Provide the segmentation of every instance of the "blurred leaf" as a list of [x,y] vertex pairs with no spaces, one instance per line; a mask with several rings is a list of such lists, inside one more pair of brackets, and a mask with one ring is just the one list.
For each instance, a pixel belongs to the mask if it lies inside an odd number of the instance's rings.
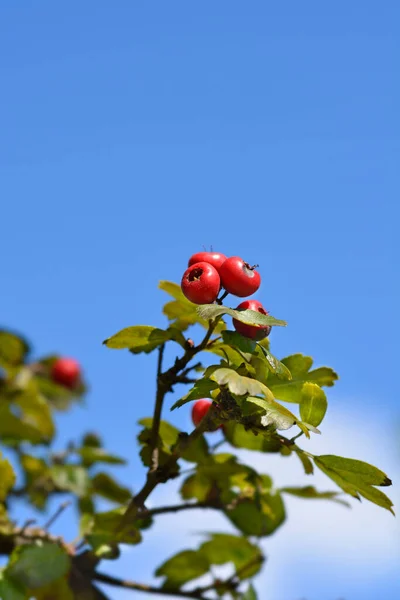
[[185,396],[174,403],[170,410],[172,411],[178,408],[191,401],[203,398],[209,398],[212,391],[218,389],[218,385],[210,379],[206,378],[200,378],[196,383],[190,391]]
[[134,353],[144,352],[149,353],[159,346],[170,340],[177,341],[184,349],[186,345],[186,340],[180,331],[175,328],[171,327],[165,330],[149,326],[132,326],[124,329],[103,342],[108,348],[117,349],[128,349]]
[[200,502],[205,502],[207,499],[209,494],[212,487],[212,482],[208,476],[201,472],[197,472],[185,479],[180,489],[180,493],[183,499],[189,500],[190,499],[195,499]]
[[322,421],[325,415],[328,406],[325,392],[317,385],[313,383],[307,382],[303,384],[301,392],[300,415],[302,420],[314,426],[318,426]]
[[22,441],[30,442],[32,444],[39,444],[44,442],[43,437],[41,432],[37,428],[30,424],[24,422],[23,415],[15,416],[12,411],[12,406],[7,402],[0,402],[0,437],[5,444],[13,445]]
[[210,565],[205,555],[201,553],[191,550],[185,550],[173,556],[156,569],[155,575],[165,577],[162,587],[165,589],[173,589],[179,588],[184,584],[203,575],[208,572]]
[[70,560],[67,554],[58,544],[45,542],[40,545],[26,545],[17,547],[13,552],[6,570],[8,577],[20,585],[24,586],[30,590],[35,590],[43,587],[57,580],[67,574],[70,568]]
[[181,452],[181,457],[185,460],[189,462],[198,463],[202,463],[206,460],[209,455],[208,444],[204,436],[202,435],[194,440],[187,446]]
[[4,570],[0,570],[0,599],[5,600],[26,600],[26,594],[23,588],[19,586],[9,578],[8,574]]
[[313,363],[312,358],[301,354],[295,354],[282,359],[281,362],[288,368],[292,375],[292,380],[287,382],[280,381],[278,377],[274,376],[270,377],[268,381],[268,385],[276,397],[283,401],[300,403],[302,399],[302,391],[304,382],[312,382],[320,386],[332,387],[339,376],[330,368],[323,367],[310,371]]
[[122,528],[122,518],[126,512],[126,507],[122,507],[109,511],[98,513],[92,516],[86,515],[82,516],[80,528],[81,534],[84,535],[95,551],[99,551],[102,556],[104,551],[103,545],[112,547],[118,543],[131,544],[131,545],[138,544],[141,540],[141,535],[134,522],[128,523]]
[[313,474],[314,470],[313,464],[310,459],[308,455],[303,452],[300,448],[295,447],[293,450],[295,452],[302,464],[305,472],[305,474]]
[[14,400],[14,404],[18,406],[22,411],[21,420],[24,424],[32,426],[40,432],[44,441],[48,440],[49,442],[53,437],[55,432],[55,428],[50,409],[45,399],[34,390],[26,390],[17,395]]
[[250,310],[249,309],[238,311],[239,310],[234,310],[224,306],[220,306],[213,304],[198,306],[197,311],[201,318],[208,320],[214,319],[219,316],[225,315],[229,315],[233,318],[249,325],[264,326],[268,325],[275,326],[286,326],[287,324],[285,321],[279,320],[271,316],[262,314],[256,311]]
[[91,486],[91,482],[86,469],[84,467],[76,465],[55,465],[50,468],[50,474],[55,484],[59,489],[69,491],[77,495],[78,497],[82,497],[86,496]]
[[175,299],[189,306],[196,306],[187,299],[182,292],[180,285],[179,285],[174,282],[167,281],[165,280],[161,280],[158,285],[159,289],[164,291]]
[[243,595],[242,600],[257,600],[258,598],[255,590],[252,584],[251,583],[249,587]]
[[[232,562],[238,571],[249,565],[248,569],[241,573],[240,578],[245,579],[252,577],[259,572],[262,562],[262,556],[259,548],[244,537],[220,533],[209,535],[209,540],[203,543],[200,547],[200,552],[206,557],[210,564],[216,565],[220,565]],[[260,557],[260,561],[256,560]]]
[[31,503],[41,511],[45,508],[48,495],[54,490],[54,483],[50,476],[50,471],[48,465],[44,460],[27,454],[20,455],[20,461],[25,477],[25,484],[27,488],[27,495]]
[[366,499],[388,510],[394,515],[393,504],[389,498],[379,490],[371,486],[386,486],[391,485],[391,481],[382,471],[371,465],[362,461],[330,455],[314,456],[314,464],[321,470],[348,494],[358,499],[362,496]]
[[227,516],[231,521],[244,535],[261,537],[270,535],[285,521],[285,510],[281,495],[277,492],[273,493],[265,493],[256,501],[251,499],[240,502],[234,509],[225,512]]
[[131,490],[119,484],[108,474],[102,472],[95,475],[92,479],[93,492],[111,501],[116,502],[121,504],[129,501],[132,495]]
[[0,330],[0,365],[4,366],[11,365],[22,365],[30,349],[29,345],[25,339],[20,336],[5,330]]
[[[174,426],[165,420],[161,420],[159,428],[159,435],[162,441],[164,446],[168,449],[176,443],[179,434],[179,430]],[[154,420],[150,417],[146,418],[143,418],[137,422],[147,429],[151,430],[153,421]]]
[[82,459],[84,466],[89,467],[97,463],[104,463],[108,464],[123,465],[127,463],[126,459],[110,454],[102,448],[89,446],[84,446],[76,450],[76,452]]
[[7,459],[3,458],[0,451],[0,502],[4,501],[10,489],[14,486],[16,478],[13,469],[11,465]]
[[233,446],[238,448],[242,448],[264,452],[279,452],[281,447],[281,443],[275,433],[273,431],[267,438],[260,434],[256,436],[252,431],[246,431],[243,425],[233,422],[224,423],[224,435],[228,442]]
[[46,586],[41,588],[35,592],[35,600],[75,600],[75,597],[71,589],[68,584],[66,577],[63,577],[58,580]]
[[341,494],[338,492],[321,492],[317,491],[314,486],[305,486],[303,487],[285,487],[280,490],[283,493],[285,493],[302,498],[311,499],[324,499],[333,501],[341,504],[348,507],[350,506],[348,503],[337,497]]
[[35,376],[35,382],[37,387],[41,394],[47,398],[53,408],[62,411],[68,410],[73,402],[77,400],[81,394],[81,390],[72,390],[65,387],[54,382],[53,381],[42,376]]

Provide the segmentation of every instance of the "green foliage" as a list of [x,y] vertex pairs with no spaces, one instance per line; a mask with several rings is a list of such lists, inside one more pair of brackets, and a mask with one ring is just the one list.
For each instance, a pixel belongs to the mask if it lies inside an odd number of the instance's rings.
[[167,342],[171,340],[178,342],[183,347],[185,347],[185,339],[182,334],[178,329],[171,327],[166,330],[162,330],[151,326],[136,326],[123,329],[103,342],[108,348],[117,349],[128,349],[135,354],[143,352],[148,353]]
[[344,491],[355,498],[360,499],[360,495],[366,499],[388,510],[394,515],[393,504],[389,498],[382,492],[372,486],[388,486],[392,484],[391,480],[382,471],[371,465],[362,461],[330,455],[314,456],[314,461],[317,467],[321,470],[337,484]]
[[[128,349],[132,354],[158,352],[156,405],[153,417],[141,418],[138,438],[141,459],[147,473],[143,486],[132,499],[132,490],[114,477],[113,469],[127,461],[106,448],[96,432],[87,433],[55,452],[56,410],[68,410],[85,395],[86,385],[84,381],[71,390],[52,380],[52,368],[57,354],[32,360],[28,343],[16,333],[0,330],[0,442],[11,462],[0,453],[0,551],[9,557],[8,565],[0,572],[0,598],[7,600],[110,600],[95,586],[103,561],[118,558],[121,544],[138,545],[159,514],[205,508],[220,511],[237,530],[238,535],[213,533],[196,549],[186,549],[171,557],[155,571],[162,580],[162,591],[183,596],[187,584],[193,588],[198,577],[208,575],[209,585],[196,587],[195,597],[204,599],[258,600],[253,584],[246,582],[259,572],[263,559],[260,549],[252,540],[275,534],[287,519],[284,500],[288,495],[303,500],[328,500],[348,506],[345,495],[358,499],[364,498],[392,512],[393,502],[378,488],[392,484],[384,472],[362,461],[330,455],[315,456],[298,445],[298,438],[318,432],[329,405],[324,388],[333,386],[338,376],[329,366],[312,369],[313,359],[299,353],[280,359],[272,354],[268,338],[257,342],[228,329],[224,318],[232,317],[246,324],[260,326],[285,326],[287,322],[249,310],[234,310],[220,304],[197,306],[188,301],[176,283],[161,281],[159,287],[171,297],[162,309],[169,322],[165,329],[142,325],[125,328],[103,342],[108,348]],[[283,458],[300,460],[305,473],[311,476],[315,465],[337,485],[340,491],[319,491],[311,485],[274,488],[271,477],[240,461],[228,450],[239,449],[278,454]],[[72,499],[80,517],[80,540],[64,540],[50,534],[48,526],[15,523],[7,512],[17,496],[23,498],[29,506],[44,511],[58,495]],[[176,391],[179,385],[180,398],[167,406],[172,410],[203,397],[213,400],[210,416],[189,433],[162,419],[169,392]],[[148,499],[155,487],[183,474],[179,487],[182,504],[153,508]],[[226,564],[232,565],[233,573],[224,580],[214,578],[213,567]],[[169,368],[163,365],[164,348],[168,343],[178,355]],[[195,343],[186,333],[192,326],[206,330],[202,340]],[[205,367],[198,357],[202,351],[208,359],[213,355],[215,363]],[[214,425],[223,427],[215,436],[216,444],[204,431],[210,431]],[[296,425],[301,431],[290,438],[282,435]],[[62,505],[49,521],[51,525],[66,506]],[[299,404],[293,413],[282,402]],[[143,590],[147,587],[134,584],[133,589]],[[216,449],[223,443],[223,452]]]
[[68,573],[70,566],[70,560],[64,549],[62,549],[59,545],[51,543],[44,543],[41,545],[27,545],[18,547],[11,555],[9,564],[6,571],[9,578],[18,585],[31,592],[52,583]]

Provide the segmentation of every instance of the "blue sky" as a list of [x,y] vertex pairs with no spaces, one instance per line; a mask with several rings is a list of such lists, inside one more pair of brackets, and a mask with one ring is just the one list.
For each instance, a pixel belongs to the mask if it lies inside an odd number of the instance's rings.
[[[164,324],[160,309],[165,297],[156,287],[159,279],[179,280],[190,255],[205,245],[260,265],[263,284],[257,295],[274,316],[288,320],[289,328],[273,332],[271,339],[276,355],[300,351],[314,355],[316,363],[334,365],[342,379],[329,397],[340,426],[332,418],[326,423],[332,451],[369,459],[388,471],[386,460],[396,466],[400,449],[394,437],[400,423],[395,375],[397,364],[399,286],[398,271],[398,167],[400,155],[398,2],[390,0],[381,6],[371,1],[323,3],[315,1],[274,3],[228,1],[191,3],[181,1],[148,3],[88,1],[23,3],[3,0],[0,9],[1,94],[0,105],[1,324],[24,332],[33,342],[38,355],[56,350],[81,360],[91,387],[86,406],[60,418],[61,441],[79,434],[83,427],[103,430],[108,446],[133,458],[131,466],[120,474],[138,488],[144,476],[135,454],[136,419],[152,413],[154,357],[132,357],[127,353],[105,350],[100,341],[123,327],[135,324]],[[305,560],[300,546],[291,559],[296,587],[265,569],[265,584],[274,579],[275,598],[317,600],[374,600],[383,589],[393,593],[398,585],[392,547],[380,551],[386,569],[371,570],[367,558],[354,565],[341,558],[348,541],[344,536],[342,549],[338,540],[336,562],[316,544],[307,548],[309,562],[318,561],[318,575],[296,565]],[[163,528],[140,550],[141,570],[150,577],[154,555],[162,562],[170,540],[165,516]],[[354,509],[351,522],[367,523],[376,518],[381,532],[393,537],[394,520],[364,506]],[[130,553],[122,559],[120,570],[140,577],[140,569],[133,572]],[[172,416],[178,426],[189,428],[188,410]],[[351,564],[354,576],[339,583],[337,572]],[[360,527],[364,547],[378,543]],[[329,531],[318,525],[329,547]],[[328,504],[321,521],[332,519]],[[131,598],[134,594],[116,594],[114,598]]]

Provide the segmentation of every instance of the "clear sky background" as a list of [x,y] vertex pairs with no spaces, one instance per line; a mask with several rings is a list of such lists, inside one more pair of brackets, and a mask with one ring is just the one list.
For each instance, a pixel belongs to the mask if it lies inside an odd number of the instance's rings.
[[[272,333],[273,349],[279,356],[299,351],[314,355],[317,364],[329,364],[342,376],[329,397],[331,401],[321,440],[313,440],[310,449],[370,460],[394,476],[393,498],[399,500],[398,384],[399,295],[398,256],[400,127],[399,38],[400,7],[399,2],[345,1],[227,2],[144,2],[89,0],[19,2],[3,0],[0,5],[0,171],[1,325],[23,331],[33,342],[37,356],[55,350],[81,360],[91,387],[86,406],[60,418],[60,443],[88,428],[101,430],[109,447],[132,458],[129,468],[120,469],[120,477],[138,489],[145,475],[136,457],[137,418],[151,415],[154,390],[154,356],[137,357],[103,348],[102,340],[125,326],[136,324],[164,325],[160,309],[165,297],[157,288],[158,279],[179,280],[190,255],[205,245],[260,265],[263,284],[257,296],[274,316],[288,320],[289,328]],[[400,591],[398,576],[400,531],[397,521],[377,507],[357,504],[353,510],[292,500],[287,524],[263,545],[270,559],[257,583],[261,600],[375,600],[382,593],[393,599]],[[201,516],[161,517],[158,525],[145,535],[145,544],[128,551],[113,570],[130,577],[150,581],[153,567],[183,546],[190,547],[200,539],[192,534],[202,528]],[[252,454],[250,459],[282,484],[311,484],[289,460],[283,470],[273,458]],[[184,408],[171,418],[182,429],[190,426],[189,409]],[[209,514],[204,529],[230,529],[225,521]],[[176,498],[166,487],[159,490],[155,504]],[[140,593],[111,591],[111,599],[128,600]],[[64,515],[59,531],[71,532],[72,515]],[[318,485],[330,489],[330,482],[322,477]]]

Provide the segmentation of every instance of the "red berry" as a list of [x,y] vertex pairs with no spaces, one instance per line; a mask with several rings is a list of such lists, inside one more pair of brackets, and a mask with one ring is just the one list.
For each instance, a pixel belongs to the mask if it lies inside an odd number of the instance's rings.
[[210,264],[219,272],[219,269],[225,261],[227,257],[223,254],[214,252],[198,252],[190,257],[188,264],[189,267],[196,263],[201,262],[206,262]]
[[220,288],[220,277],[216,269],[211,264],[204,262],[200,262],[192,265],[185,271],[181,283],[181,288],[183,293],[188,300],[196,304],[204,304],[213,303],[217,298]]
[[71,358],[64,357],[56,360],[52,366],[51,371],[51,376],[54,381],[68,388],[72,389],[76,386],[79,381],[81,372],[80,365],[75,359]]
[[194,404],[192,408],[192,420],[196,428],[202,420],[207,414],[212,404],[212,401],[208,399],[198,399]]
[[[259,340],[263,339],[269,335],[271,331],[271,326],[254,326],[243,323],[237,319],[233,319],[233,325],[236,331],[242,335],[248,338],[252,339]],[[246,309],[252,310],[268,316],[268,312],[264,308],[260,302],[256,300],[246,300],[239,305],[236,310],[241,309],[245,310]]]
[[222,285],[228,293],[241,297],[249,296],[257,291],[260,285],[261,281],[259,273],[247,263],[243,261],[240,257],[230,257],[224,262],[219,271]]

